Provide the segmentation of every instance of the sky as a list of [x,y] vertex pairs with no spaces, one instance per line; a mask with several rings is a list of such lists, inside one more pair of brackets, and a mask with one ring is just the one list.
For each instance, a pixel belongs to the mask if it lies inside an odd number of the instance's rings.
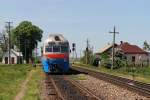
[[6,21],[13,21],[13,27],[15,27],[22,21],[27,20],[40,27],[44,31],[42,41],[38,47],[40,52],[40,46],[42,46],[43,42],[48,36],[51,33],[60,33],[64,35],[69,41],[71,46],[72,43],[76,43],[78,57],[85,48],[86,46],[86,40],[88,37],[90,45],[94,47],[94,52],[98,52],[100,48],[102,48],[109,43],[112,43],[112,34],[109,33],[109,31],[113,31],[114,24],[116,27],[116,31],[120,32],[116,36],[116,42],[118,43],[121,41],[126,41],[132,44],[138,45],[138,46],[142,47],[144,41],[147,40],[150,44],[150,0],[0,0],[0,32],[4,29]]

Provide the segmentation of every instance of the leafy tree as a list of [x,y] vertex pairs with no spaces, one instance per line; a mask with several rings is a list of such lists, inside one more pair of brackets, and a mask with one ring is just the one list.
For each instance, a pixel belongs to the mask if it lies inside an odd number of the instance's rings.
[[7,46],[8,42],[8,37],[7,37],[1,33],[0,34],[0,47],[2,51],[6,51],[8,47],[8,44]]
[[37,45],[39,41],[41,41],[43,31],[38,26],[31,24],[33,23],[28,21],[24,21],[20,23],[16,28],[12,30],[12,39],[14,43],[20,50],[23,53],[24,61],[25,59],[28,63],[29,59],[30,58],[32,57],[32,50],[34,50],[34,49]]
[[7,38],[6,33],[0,33],[0,57],[1,59],[5,51],[6,52],[8,48],[8,36]]
[[[81,57],[81,62],[85,64],[93,64],[94,56],[92,50],[84,50],[84,52],[83,50],[84,54],[82,58]],[[86,60],[87,60],[87,61],[86,62]]]
[[143,45],[143,49],[149,51],[150,49],[150,45],[146,42],[148,41],[144,41]]
[[127,61],[127,59],[125,55],[119,51],[118,50],[115,54],[115,68],[126,67],[128,66]]
[[110,55],[106,52],[105,52],[100,55],[101,61],[101,66],[102,66],[110,68],[111,66],[111,62],[112,64],[110,57]]

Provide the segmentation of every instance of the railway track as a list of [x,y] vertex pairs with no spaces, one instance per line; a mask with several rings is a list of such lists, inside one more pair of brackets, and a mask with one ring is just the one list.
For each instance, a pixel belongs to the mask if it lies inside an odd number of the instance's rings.
[[133,80],[120,77],[104,73],[100,72],[97,72],[90,70],[79,67],[73,66],[73,69],[78,71],[86,73],[96,78],[109,82],[122,87],[126,88],[130,90],[138,93],[149,98],[150,98],[150,84],[148,84],[140,82]]
[[45,80],[49,81],[47,82],[48,88],[47,86],[48,95],[49,99],[52,100],[101,100],[99,96],[98,98],[91,90],[89,90],[80,84],[75,81],[71,79],[66,75],[47,75],[46,77],[48,78]]
[[46,75],[45,84],[46,82],[46,91],[47,93],[46,98],[47,96],[46,100],[65,100],[58,89],[53,79],[50,75]]

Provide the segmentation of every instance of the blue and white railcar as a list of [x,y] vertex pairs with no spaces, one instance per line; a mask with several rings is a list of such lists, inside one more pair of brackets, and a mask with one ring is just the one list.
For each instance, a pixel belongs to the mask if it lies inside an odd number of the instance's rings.
[[69,69],[69,55],[70,51],[69,44],[68,40],[67,40],[60,34],[50,34],[48,38],[48,39],[45,40],[43,48],[43,54],[42,61],[44,72],[48,73],[56,71],[63,72],[67,72]]

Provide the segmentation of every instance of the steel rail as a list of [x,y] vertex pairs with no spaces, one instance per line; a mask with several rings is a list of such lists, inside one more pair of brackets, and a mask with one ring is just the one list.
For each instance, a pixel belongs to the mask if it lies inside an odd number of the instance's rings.
[[65,100],[58,88],[55,83],[54,79],[52,77],[50,78],[53,85],[58,95],[58,96],[61,100]]
[[72,84],[78,88],[78,89],[82,91],[86,94],[92,97],[93,97],[93,99],[97,100],[101,100],[101,98],[97,96],[90,90],[85,87],[79,83],[69,78],[66,78],[66,80],[67,80]]

